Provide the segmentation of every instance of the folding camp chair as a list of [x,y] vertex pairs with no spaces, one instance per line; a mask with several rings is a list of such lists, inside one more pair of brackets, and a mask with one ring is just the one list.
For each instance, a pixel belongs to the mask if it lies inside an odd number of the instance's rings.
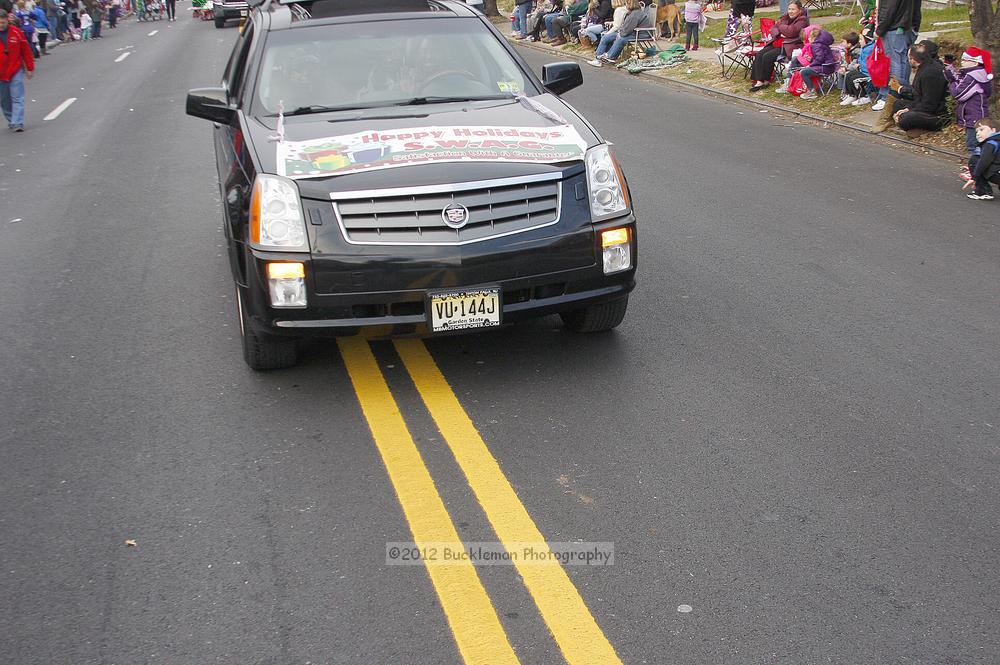
[[748,77],[754,57],[771,42],[770,33],[775,23],[774,19],[766,18],[760,18],[759,30],[748,34],[743,31],[742,23],[739,31],[733,37],[731,42],[723,44],[717,51],[718,58],[722,69],[723,78],[730,79],[739,71],[743,70],[744,78]]
[[651,27],[645,28],[636,28],[632,42],[632,58],[639,60],[647,57],[647,53],[650,49],[657,51],[656,40],[658,32],[658,28],[656,20],[657,16],[657,6],[655,2],[650,1],[645,8]]

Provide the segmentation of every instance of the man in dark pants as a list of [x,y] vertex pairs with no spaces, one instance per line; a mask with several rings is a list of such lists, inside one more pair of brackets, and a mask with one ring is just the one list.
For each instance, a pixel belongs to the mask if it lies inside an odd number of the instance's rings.
[[948,91],[948,84],[943,72],[943,65],[928,53],[914,48],[910,50],[908,66],[916,70],[912,86],[902,86],[899,91],[900,99],[893,104],[894,113],[893,118],[897,126],[907,132],[908,137],[914,138],[930,131],[939,131],[948,121],[946,98]]
[[166,0],[166,8],[168,21],[175,21],[176,4],[176,0]]

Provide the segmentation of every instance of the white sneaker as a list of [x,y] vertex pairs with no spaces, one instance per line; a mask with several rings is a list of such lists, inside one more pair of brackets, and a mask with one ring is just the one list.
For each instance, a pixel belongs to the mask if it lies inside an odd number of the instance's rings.
[[862,96],[856,99],[852,102],[852,106],[864,106],[870,104],[870,98]]
[[779,94],[787,94],[788,92],[788,86],[789,85],[785,84],[776,89],[775,92]]
[[872,111],[880,111],[884,109],[886,105],[886,101],[883,99],[879,99],[871,108]]
[[851,96],[845,96],[841,99],[840,106],[847,106],[855,104],[859,100]]
[[587,65],[588,64],[595,67],[602,67],[602,63],[600,59],[595,59],[587,61]]

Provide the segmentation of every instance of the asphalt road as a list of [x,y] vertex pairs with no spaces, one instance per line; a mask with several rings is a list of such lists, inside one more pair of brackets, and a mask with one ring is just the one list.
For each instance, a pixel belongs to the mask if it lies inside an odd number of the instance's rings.
[[[566,95],[618,148],[641,220],[640,282],[625,323],[613,334],[575,337],[552,318],[484,335],[426,341],[426,347],[486,446],[517,498],[493,503],[480,491],[443,425],[435,423],[419,389],[428,376],[390,342],[372,343],[375,360],[455,527],[464,541],[493,541],[519,502],[548,541],[612,542],[614,565],[564,568],[599,634],[627,665],[682,663],[990,664],[1000,662],[1000,344],[1000,206],[960,196],[955,166],[845,134],[647,83],[612,71],[585,69],[586,86]],[[386,542],[412,540],[410,521],[374,439],[380,416],[362,412],[363,388],[335,344],[314,346],[295,370],[255,375],[242,362],[223,239],[209,125],[182,114],[187,89],[216,83],[237,31],[187,19],[185,2],[176,23],[125,24],[98,42],[58,47],[28,85],[27,132],[0,136],[0,662],[13,664],[462,664],[440,588],[422,566],[386,566]],[[553,621],[537,609],[550,588],[505,565],[476,569],[511,646],[524,665],[569,662]],[[52,121],[41,119],[71,96],[77,99]],[[523,51],[536,70],[543,56]]]

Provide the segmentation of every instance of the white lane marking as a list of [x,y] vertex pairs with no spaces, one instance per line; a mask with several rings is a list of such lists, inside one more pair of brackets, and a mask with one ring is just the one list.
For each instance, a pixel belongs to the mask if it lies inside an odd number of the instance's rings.
[[158,30],[154,30],[149,33],[148,32],[148,36],[153,36],[158,33]]
[[63,102],[42,119],[45,121],[49,121],[55,119],[72,104],[78,99],[71,97]]
[[122,53],[119,57],[115,59],[115,62],[120,62],[122,61],[130,55],[130,52],[124,52],[126,53]]

